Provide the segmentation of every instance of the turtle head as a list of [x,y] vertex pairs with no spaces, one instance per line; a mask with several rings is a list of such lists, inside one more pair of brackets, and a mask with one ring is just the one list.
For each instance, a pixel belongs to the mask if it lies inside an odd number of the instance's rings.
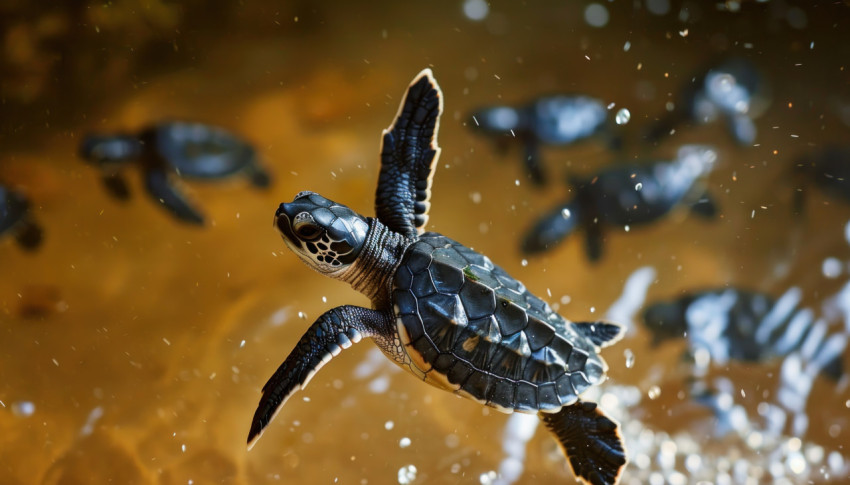
[[142,150],[142,144],[136,137],[128,135],[90,135],[85,137],[80,147],[80,156],[87,161],[102,168],[113,166],[140,157]]
[[298,193],[292,202],[281,204],[275,213],[274,224],[282,236],[286,245],[310,266],[322,274],[339,277],[353,264],[364,245],[369,228],[367,219],[345,206],[336,203],[312,192],[306,191]]
[[485,133],[496,134],[510,134],[512,130],[516,130],[520,127],[521,121],[520,113],[516,109],[506,106],[495,106],[481,109],[473,113],[470,117],[469,123],[472,128]]

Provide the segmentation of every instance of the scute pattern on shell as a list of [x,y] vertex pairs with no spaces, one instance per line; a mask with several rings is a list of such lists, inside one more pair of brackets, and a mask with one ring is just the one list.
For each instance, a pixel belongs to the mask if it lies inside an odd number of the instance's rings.
[[592,342],[572,329],[570,322],[551,310],[547,303],[527,291],[523,284],[510,276],[486,257],[440,234],[424,233],[406,252],[393,280],[393,303],[410,339],[410,351],[417,351],[429,368],[420,370],[427,376],[431,371],[442,375],[457,391],[497,408],[524,412],[553,411],[575,402],[580,393],[603,380],[605,366]]

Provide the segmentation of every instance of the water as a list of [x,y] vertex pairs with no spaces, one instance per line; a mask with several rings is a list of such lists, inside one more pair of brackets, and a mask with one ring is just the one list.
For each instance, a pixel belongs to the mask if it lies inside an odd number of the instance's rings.
[[[747,4],[735,13],[694,4],[632,11],[632,2],[598,2],[606,10],[604,26],[587,25],[584,5],[550,1],[529,6],[458,1],[439,5],[386,3],[366,10],[344,1],[324,5],[177,7],[157,2],[138,12],[118,7],[40,11],[37,6],[3,7],[6,49],[0,140],[0,180],[27,193],[45,230],[44,246],[35,254],[23,253],[8,237],[0,241],[0,475],[5,483],[393,483],[474,483],[481,480],[538,483],[573,480],[557,445],[540,427],[520,450],[501,446],[505,434],[520,436],[507,416],[424,385],[399,371],[366,341],[341,354],[286,406],[250,454],[243,444],[260,389],[313,319],[334,305],[368,303],[347,287],[312,273],[287,250],[269,223],[276,206],[303,189],[317,190],[371,216],[377,170],[379,135],[393,118],[403,89],[417,71],[431,65],[445,92],[445,108],[439,140],[443,150],[434,182],[430,226],[485,253],[538,293],[574,321],[596,319],[618,299],[637,270],[647,302],[693,288],[731,284],[779,295],[799,287],[801,304],[834,322],[845,322],[850,208],[841,201],[810,189],[803,217],[792,217],[787,163],[810,146],[847,138],[831,97],[846,99],[847,9],[840,4],[807,9],[804,29],[797,13],[780,2]],[[731,383],[725,424],[687,396],[681,344],[653,348],[641,326],[632,324],[633,333],[604,353],[612,378],[597,399],[620,420],[631,452],[626,483],[747,483],[748,477],[780,483],[839,482],[847,479],[848,391],[825,379],[814,379],[803,407],[808,423],[799,443],[791,443],[795,414],[778,407],[784,364],[708,366],[709,383]],[[464,115],[478,106],[559,91],[584,93],[630,107],[631,120],[614,128],[623,135],[625,156],[672,158],[682,143],[712,144],[719,157],[708,186],[724,216],[712,223],[680,212],[658,224],[606,235],[606,257],[597,265],[588,264],[580,236],[523,265],[518,240],[535,217],[568,194],[561,182],[567,173],[590,173],[618,158],[600,142],[542,150],[551,183],[541,190],[524,181],[519,149],[500,155],[488,141],[471,135]],[[269,192],[256,191],[240,180],[184,184],[186,191],[211,219],[204,229],[181,226],[143,195],[137,173],[129,173],[133,198],[123,205],[108,198],[93,170],[75,157],[79,140],[90,130],[132,129],[162,118],[183,118],[219,124],[250,139],[276,177]],[[762,64],[773,81],[774,104],[758,120],[757,147],[734,146],[723,123],[681,128],[654,147],[641,142],[641,133],[702,65],[731,50]],[[753,425],[739,432],[740,410]]]

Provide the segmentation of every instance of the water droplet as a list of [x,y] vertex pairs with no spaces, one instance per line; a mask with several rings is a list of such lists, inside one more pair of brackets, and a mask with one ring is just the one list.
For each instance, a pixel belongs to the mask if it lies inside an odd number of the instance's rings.
[[630,348],[628,348],[624,350],[625,363],[626,368],[631,368],[634,366],[635,360],[635,356],[633,352]]
[[622,108],[616,113],[615,120],[618,125],[623,125],[627,123],[630,119],[630,111],[626,108]]
[[650,387],[648,391],[648,396],[651,400],[655,400],[656,399],[660,396],[661,392],[661,390],[659,386],[655,385],[651,387]]
[[482,485],[489,485],[493,484],[498,477],[498,474],[492,470],[485,473],[482,473],[479,477],[479,483]]
[[564,219],[569,219],[571,216],[571,212],[568,208],[564,208],[563,210],[562,208],[561,214]]
[[409,437],[404,437],[400,439],[399,444],[400,448],[406,448],[410,446],[411,445],[411,441]]
[[398,474],[398,483],[402,485],[407,485],[411,483],[416,479],[417,473],[417,469],[414,465],[410,464],[403,467],[399,469]]

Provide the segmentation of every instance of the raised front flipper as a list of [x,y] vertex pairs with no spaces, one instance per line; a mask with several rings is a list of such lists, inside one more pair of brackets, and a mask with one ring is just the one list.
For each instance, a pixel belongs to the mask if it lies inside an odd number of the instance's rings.
[[428,218],[430,191],[434,171],[440,152],[437,142],[438,125],[443,106],[441,91],[430,69],[425,69],[412,81],[393,124],[383,132],[381,155],[381,167],[376,194],[376,213],[379,220],[391,229],[408,237],[413,237],[423,232]]
[[393,316],[374,310],[353,306],[340,306],[327,311],[315,322],[301,338],[292,351],[263,388],[261,398],[253,418],[248,437],[248,449],[252,448],[282,406],[293,393],[303,388],[320,368],[343,350],[365,337],[383,335],[393,323]]
[[592,485],[612,485],[617,483],[627,461],[618,424],[603,414],[595,403],[578,401],[575,404],[563,407],[558,413],[538,413],[541,419],[550,431],[554,433],[566,454],[575,475],[583,481]]
[[565,204],[560,205],[544,215],[525,236],[522,243],[522,251],[526,254],[536,254],[552,248],[558,244],[576,229],[580,222],[580,207],[574,200]]
[[151,169],[144,174],[145,182],[145,186],[149,194],[178,218],[186,222],[201,225],[204,221],[202,213],[191,205],[183,195],[178,192],[171,182],[166,171],[159,169]]

